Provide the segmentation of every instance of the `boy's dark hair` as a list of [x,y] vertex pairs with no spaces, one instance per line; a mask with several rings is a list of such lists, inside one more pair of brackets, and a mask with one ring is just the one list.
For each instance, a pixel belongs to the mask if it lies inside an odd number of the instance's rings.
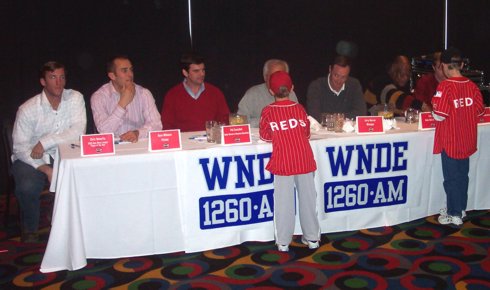
[[278,91],[275,95],[275,97],[280,98],[282,98],[289,97],[290,93],[290,92],[286,86],[281,86],[279,89],[279,93]]
[[462,56],[461,58],[461,53],[457,48],[451,47],[442,52],[441,55],[441,62],[449,65],[448,68],[451,69],[455,69],[459,70],[463,61]]

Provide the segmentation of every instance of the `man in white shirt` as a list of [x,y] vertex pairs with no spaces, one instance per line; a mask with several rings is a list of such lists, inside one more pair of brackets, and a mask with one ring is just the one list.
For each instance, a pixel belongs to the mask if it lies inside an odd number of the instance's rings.
[[[274,96],[269,93],[269,79],[272,74],[278,71],[284,71],[289,73],[289,67],[286,61],[278,59],[268,59],[263,66],[263,73],[264,83],[250,87],[245,93],[238,105],[238,114],[247,116],[249,124],[253,128],[258,128],[261,114],[263,108],[272,103],[275,102]],[[293,90],[289,96],[289,99],[295,102],[299,102],[296,95]]]
[[40,82],[43,87],[43,91],[25,102],[18,109],[13,130],[13,161],[12,170],[15,182],[15,194],[19,203],[22,219],[22,240],[26,242],[37,242],[40,210],[40,195],[46,183],[51,181],[53,171],[52,162],[58,145],[78,139],[80,135],[85,133],[86,125],[86,113],[84,99],[80,92],[65,88],[66,80],[64,65],[53,61],[43,64],[40,73]]

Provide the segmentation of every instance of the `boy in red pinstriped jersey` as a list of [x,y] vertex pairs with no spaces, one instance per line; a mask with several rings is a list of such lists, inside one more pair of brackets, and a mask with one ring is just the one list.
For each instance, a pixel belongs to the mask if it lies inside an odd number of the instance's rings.
[[484,113],[484,107],[481,93],[477,86],[467,78],[462,76],[460,70],[463,64],[460,52],[454,48],[449,48],[441,54],[441,62],[446,79],[439,84],[436,93],[432,99],[434,119],[438,121],[436,127],[433,154],[441,154],[441,158],[444,181],[443,183],[447,198],[447,208],[441,209],[438,221],[442,224],[447,224],[454,227],[460,227],[463,223],[468,196],[468,187],[469,157],[477,151],[477,129],[478,117]]
[[269,91],[275,98],[275,102],[265,107],[262,111],[260,121],[260,136],[263,141],[272,142],[272,156],[265,169],[274,174],[274,222],[276,243],[279,251],[288,251],[294,233],[295,219],[295,207],[294,184],[298,193],[300,221],[303,233],[302,242],[312,249],[319,248],[320,230],[317,215],[316,201],[317,197],[313,179],[313,174],[316,169],[316,164],[309,141],[310,133],[310,124],[303,106],[288,99],[293,87],[292,82],[288,73],[279,70],[271,75],[269,81],[270,86]]

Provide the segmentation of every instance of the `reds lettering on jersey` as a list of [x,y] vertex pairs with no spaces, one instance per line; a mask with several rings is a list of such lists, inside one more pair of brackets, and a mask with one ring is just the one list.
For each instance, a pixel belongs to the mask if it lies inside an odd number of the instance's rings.
[[310,124],[305,109],[299,104],[289,100],[277,101],[265,107],[261,114],[259,133],[260,137],[263,141],[272,142],[272,152],[271,157],[266,167],[267,170],[276,175],[294,175],[312,172],[316,170],[316,164],[311,147],[309,143],[310,131]]
[[293,129],[297,127],[299,125],[302,127],[306,127],[306,123],[302,120],[292,119],[288,119],[290,120],[285,120],[278,122],[280,123],[274,122],[270,122],[270,126],[272,131],[283,130]]
[[462,107],[468,107],[472,105],[473,103],[473,99],[471,98],[461,98],[453,100],[454,106],[456,109]]

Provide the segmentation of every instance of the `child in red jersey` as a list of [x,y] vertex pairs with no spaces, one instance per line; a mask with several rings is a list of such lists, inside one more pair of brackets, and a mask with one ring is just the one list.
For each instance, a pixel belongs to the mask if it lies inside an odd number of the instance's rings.
[[447,224],[454,227],[460,227],[463,223],[462,219],[465,215],[468,197],[469,167],[469,157],[477,151],[477,130],[478,117],[484,113],[484,107],[481,93],[477,86],[467,78],[462,76],[460,70],[462,66],[462,59],[458,50],[450,47],[441,54],[441,62],[446,79],[440,83],[432,100],[433,112],[434,117],[437,122],[434,141],[434,154],[441,154],[441,158],[444,181],[443,183],[447,198],[447,208],[441,209],[438,221],[442,224]]
[[294,233],[295,219],[295,204],[294,185],[298,193],[300,221],[303,233],[302,242],[312,249],[319,248],[320,229],[317,214],[316,202],[317,196],[314,184],[313,174],[316,169],[316,164],[309,141],[310,133],[310,124],[303,106],[288,99],[293,87],[292,82],[288,73],[281,71],[272,74],[269,80],[269,92],[275,96],[275,102],[265,107],[262,111],[260,121],[260,136],[263,141],[272,142],[272,156],[265,169],[274,174],[274,222],[276,243],[279,251],[288,251]]

